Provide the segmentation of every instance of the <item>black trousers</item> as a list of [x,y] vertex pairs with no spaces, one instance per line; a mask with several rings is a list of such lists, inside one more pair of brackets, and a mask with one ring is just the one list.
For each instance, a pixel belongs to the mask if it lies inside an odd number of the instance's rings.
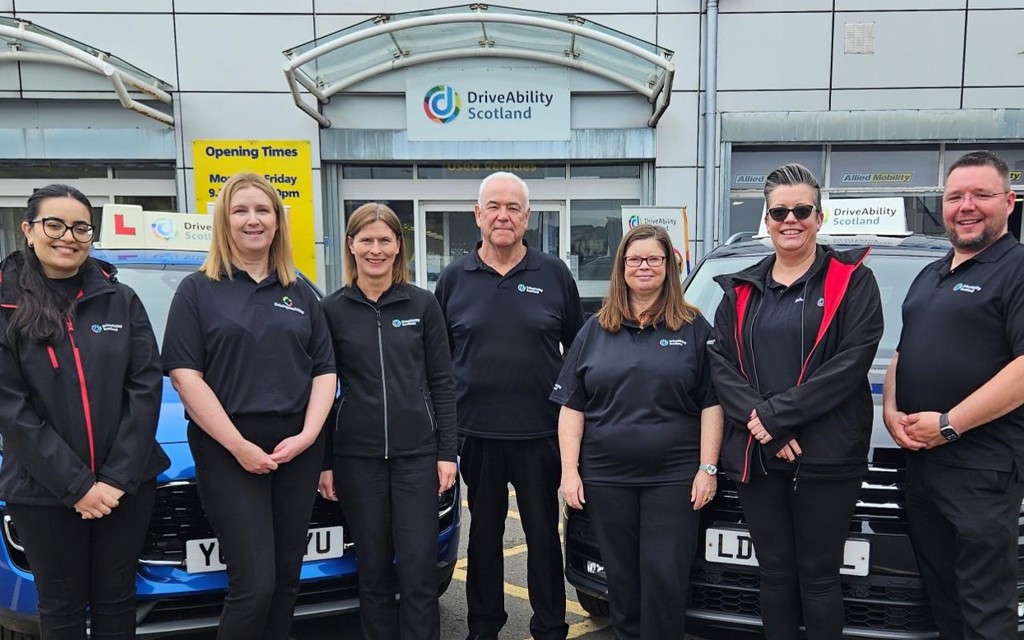
[[607,577],[611,615],[616,640],[679,640],[685,633],[685,614],[690,572],[698,536],[699,512],[694,511],[689,500],[691,485],[661,486],[597,486],[586,484],[585,489],[588,509],[592,517]]
[[767,475],[754,472],[748,484],[736,483],[760,569],[760,605],[766,640],[793,640],[797,638],[802,615],[807,640],[841,640],[844,612],[839,574],[850,524],[861,485],[861,479],[826,480],[801,477],[795,486],[792,472],[769,471]]
[[36,582],[42,636],[43,640],[86,640],[87,605],[91,622],[91,637],[95,640],[125,640],[136,638],[135,598],[138,561],[154,504],[156,488],[155,480],[140,485],[134,495],[125,494],[110,514],[99,519],[85,520],[71,508],[8,504],[7,509],[22,541]]
[[352,533],[358,555],[360,618],[365,640],[435,640],[440,637],[440,610],[438,600],[438,480],[436,455],[382,459],[335,456],[333,463],[335,485],[348,526]]
[[[270,474],[260,475],[247,472],[230,453],[193,423],[189,423],[188,433],[190,446],[195,460],[199,493],[204,510],[219,540],[229,579],[229,586],[218,628],[218,640],[287,640],[299,586],[299,574],[307,543],[307,533],[324,452],[324,440],[322,435],[305,451]],[[244,437],[270,453],[279,441],[302,431],[303,415],[289,416],[259,415],[233,417],[234,423]]]
[[565,616],[565,591],[561,549],[558,531],[559,517],[558,490],[561,470],[557,436],[532,440],[505,440],[468,437],[463,442],[460,458],[461,473],[467,488],[467,496],[471,517],[467,556],[467,622],[471,633],[496,636],[507,620],[504,604],[503,536],[508,509],[508,483],[515,488],[518,508],[528,547],[527,574],[529,597],[533,613],[529,625],[534,640],[564,640],[568,632]]
[[984,470],[962,469],[934,464],[915,455],[909,455],[906,486],[907,512],[911,537],[921,575],[942,640],[1008,640],[1017,638],[1017,592],[1018,518],[1024,491],[1024,483],[1014,479],[1010,473]]

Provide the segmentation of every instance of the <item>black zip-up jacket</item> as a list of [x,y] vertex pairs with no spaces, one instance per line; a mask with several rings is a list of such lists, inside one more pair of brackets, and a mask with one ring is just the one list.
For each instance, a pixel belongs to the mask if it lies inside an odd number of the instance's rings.
[[[878,286],[871,271],[861,263],[869,250],[857,249],[841,252],[819,245],[818,254],[805,285],[804,300],[822,302],[804,304],[802,370],[796,387],[767,398],[748,377],[754,370],[753,350],[759,340],[768,340],[771,336],[750,335],[775,256],[770,256],[742,272],[715,277],[726,293],[715,315],[714,342],[709,348],[713,383],[725,412],[726,422],[720,466],[738,481],[747,482],[757,453],[773,457],[789,440],[797,439],[802,450],[801,465],[812,465],[814,475],[828,475],[830,468],[847,474],[853,465],[866,466],[873,420],[873,404],[868,376],[883,330],[883,317]],[[746,427],[753,408],[773,439],[766,445],[759,445]]]
[[113,265],[89,258],[82,266],[82,287],[62,340],[49,345],[10,339],[7,328],[20,299],[19,274],[25,258],[17,251],[0,263],[0,433],[3,437],[3,461],[0,467],[0,498],[10,503],[73,507],[98,480],[133,494],[141,482],[149,481],[169,466],[169,461],[155,438],[162,393],[163,376],[156,340],[144,307],[134,291],[117,281]]
[[401,285],[388,289],[374,305],[354,286],[346,286],[324,299],[322,305],[332,337],[341,391],[328,432],[334,444],[328,447],[328,455],[385,458],[437,454],[439,461],[456,461],[457,435],[454,386],[446,326],[437,301],[429,292],[411,285]]

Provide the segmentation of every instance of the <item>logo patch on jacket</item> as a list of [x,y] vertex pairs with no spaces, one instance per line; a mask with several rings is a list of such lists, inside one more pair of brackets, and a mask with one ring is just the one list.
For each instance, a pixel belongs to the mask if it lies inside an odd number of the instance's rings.
[[419,324],[420,320],[419,318],[403,319],[397,319],[397,318],[392,321],[392,326],[396,328],[415,326]]
[[93,324],[90,328],[93,333],[98,334],[105,332],[112,332],[117,333],[123,328],[123,324],[104,323],[106,324]]
[[675,346],[684,346],[688,343],[684,340],[680,339],[661,339],[659,342],[660,346],[664,347]]
[[517,290],[521,293],[528,293],[536,295],[543,293],[543,288],[535,287],[523,284],[518,284]]

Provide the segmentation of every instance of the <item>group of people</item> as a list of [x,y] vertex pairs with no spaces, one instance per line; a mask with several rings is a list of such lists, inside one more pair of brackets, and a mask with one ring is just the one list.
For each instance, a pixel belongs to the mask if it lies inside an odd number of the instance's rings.
[[[0,432],[4,441],[0,493],[22,537],[36,580],[43,639],[84,639],[88,616],[92,638],[134,638],[134,573],[156,494],[155,478],[169,463],[154,436],[165,372],[184,402],[201,503],[221,544],[229,580],[218,638],[281,640],[288,638],[315,494],[340,502],[359,554],[360,617],[366,639],[439,638],[437,496],[455,485],[459,461],[470,510],[466,592],[469,640],[494,640],[505,623],[502,540],[512,484],[526,537],[532,636],[539,640],[564,640],[568,634],[559,532],[559,487],[569,508],[589,508],[605,565],[615,638],[680,638],[684,631],[689,571],[698,541],[699,514],[716,494],[719,466],[734,479],[760,567],[762,624],[769,640],[796,638],[801,625],[810,640],[841,639],[844,615],[839,569],[868,454],[874,407],[867,378],[883,329],[880,293],[862,250],[838,251],[816,241],[823,217],[819,184],[808,169],[791,163],[767,176],[765,221],[775,252],[750,268],[717,278],[725,293],[713,326],[683,296],[675,250],[664,228],[641,224],[625,234],[617,250],[608,294],[599,312],[586,321],[575,283],[565,263],[524,243],[530,212],[528,187],[514,174],[498,172],[483,180],[474,214],[482,236],[474,250],[444,268],[433,295],[410,284],[404,228],[385,204],[367,203],[347,216],[344,286],[323,300],[294,271],[285,209],[275,189],[257,174],[239,173],[227,181],[216,201],[211,249],[200,270],[182,280],[171,306],[161,353],[137,294],[117,280],[117,269],[88,255],[94,231],[90,202],[74,188],[55,185],[32,194],[22,223],[25,245],[0,263]],[[903,335],[884,382],[884,419],[895,442],[908,451],[907,509],[913,546],[942,639],[1016,637],[1017,522],[1024,486],[1024,252],[1006,226],[1015,201],[1005,163],[987,151],[963,155],[947,173],[942,214],[953,250],[918,275],[903,306]]]

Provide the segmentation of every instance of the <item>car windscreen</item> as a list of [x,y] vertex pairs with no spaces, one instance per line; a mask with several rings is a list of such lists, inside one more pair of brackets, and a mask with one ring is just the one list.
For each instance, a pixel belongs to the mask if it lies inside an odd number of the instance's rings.
[[[910,285],[922,268],[941,256],[897,255],[880,255],[870,254],[865,262],[874,273],[879,286],[885,326],[884,333],[878,350],[880,356],[889,357],[895,350],[899,340],[901,324],[901,306]],[[713,323],[715,312],[724,294],[723,289],[712,279],[718,275],[739,271],[753,264],[765,256],[733,257],[706,260],[688,284],[685,293],[687,301],[697,306],[709,321]]]
[[196,266],[162,265],[132,265],[118,264],[117,279],[136,291],[145,307],[155,333],[158,344],[162,344],[170,303],[179,284],[183,278],[196,271]]

